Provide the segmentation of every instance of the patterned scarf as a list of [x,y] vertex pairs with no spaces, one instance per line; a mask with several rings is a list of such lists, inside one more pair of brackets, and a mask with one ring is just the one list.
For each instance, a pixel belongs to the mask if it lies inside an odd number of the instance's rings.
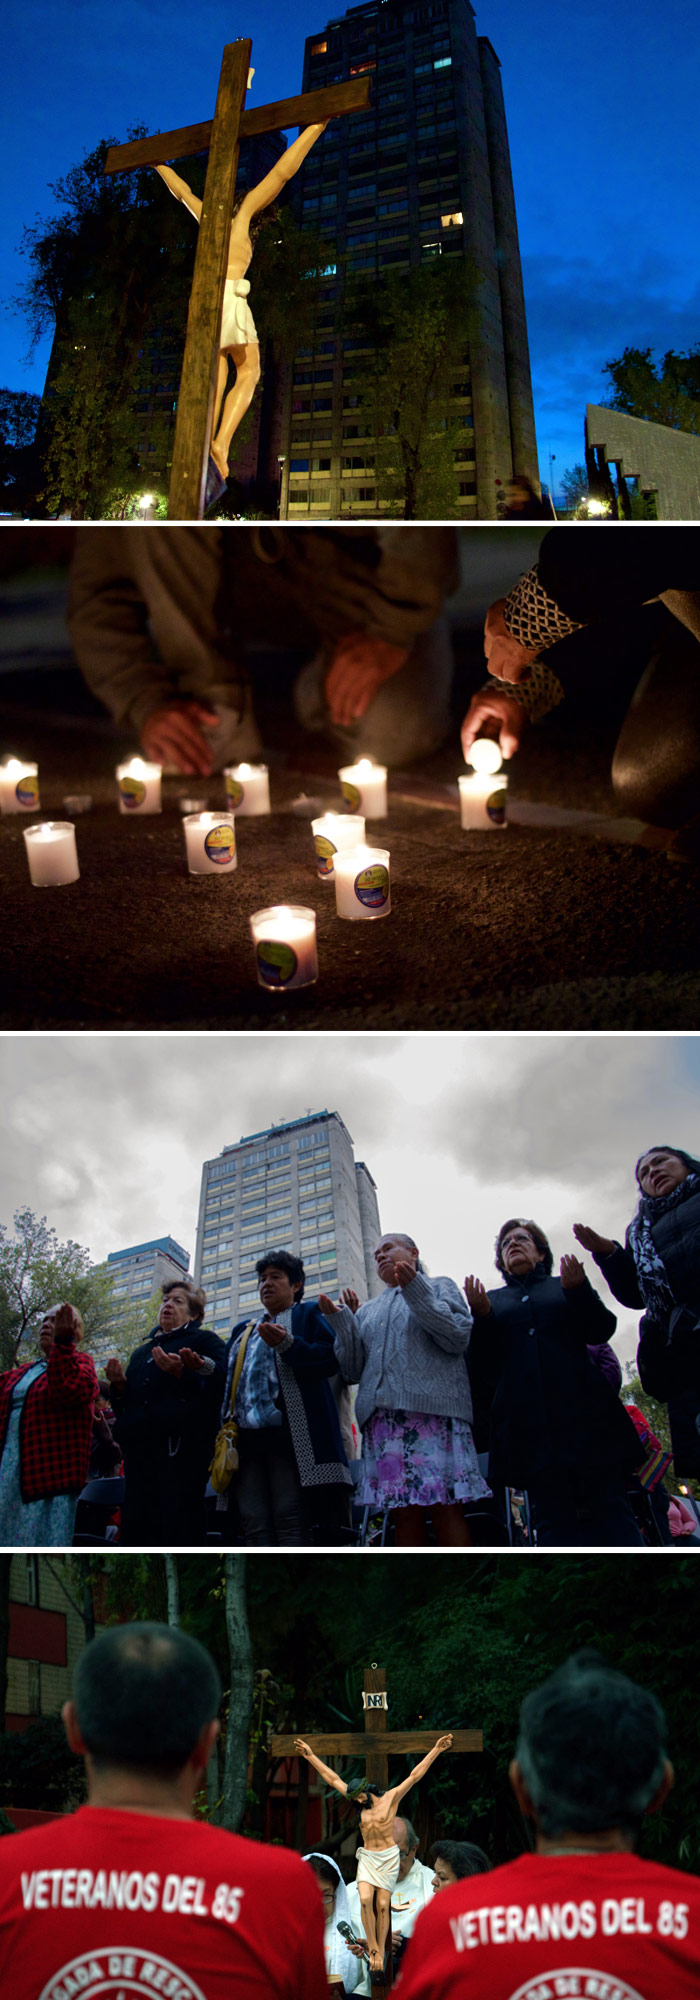
[[655,1320],[666,1325],[673,1310],[679,1302],[673,1294],[663,1261],[653,1241],[652,1228],[661,1215],[678,1206],[700,1187],[700,1172],[689,1172],[685,1180],[666,1195],[655,1197],[641,1195],[637,1212],[630,1226],[628,1240],[634,1257],[638,1279],[645,1306]]

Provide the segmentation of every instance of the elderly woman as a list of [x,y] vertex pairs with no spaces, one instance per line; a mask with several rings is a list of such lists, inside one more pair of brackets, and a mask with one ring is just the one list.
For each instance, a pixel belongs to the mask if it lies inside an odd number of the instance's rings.
[[503,1287],[488,1292],[476,1276],[466,1278],[465,1293],[475,1318],[470,1356],[478,1399],[490,1402],[489,1478],[494,1485],[528,1489],[539,1545],[639,1545],[642,1540],[626,1493],[626,1481],[644,1456],[636,1431],[612,1386],[587,1350],[603,1345],[615,1331],[616,1321],[593,1290],[576,1255],[564,1255],[555,1278],[551,1247],[537,1223],[519,1218],[504,1223],[496,1241],[496,1268],[505,1280]]
[[644,1306],[638,1354],[639,1374],[646,1392],[668,1405],[675,1470],[678,1477],[700,1477],[700,1160],[680,1149],[657,1145],[642,1155],[635,1166],[639,1197],[636,1213],[626,1233],[625,1247],[584,1225],[575,1225],[577,1240],[593,1254],[616,1300],[629,1307]]
[[129,1358],[126,1373],[117,1357],[108,1360],[105,1370],[116,1415],[115,1436],[123,1451],[125,1483],[121,1538],[124,1543],[168,1547],[179,1544],[195,1545],[205,1540],[204,1498],[209,1464],[217,1428],[225,1366],[225,1347],[217,1335],[201,1327],[206,1299],[186,1278],[163,1286],[158,1324]]
[[82,1317],[69,1303],[53,1307],[45,1316],[38,1333],[42,1359],[5,1371],[0,1377],[0,1546],[69,1546],[73,1536],[77,1498],[88,1476],[93,1410],[98,1394],[98,1382],[92,1359],[76,1351],[84,1332]]
[[397,1545],[410,1547],[425,1543],[428,1512],[440,1544],[465,1545],[471,1542],[462,1503],[490,1494],[479,1472],[471,1431],[472,1403],[465,1359],[473,1323],[456,1286],[449,1277],[428,1278],[416,1247],[409,1235],[384,1235],[375,1252],[375,1264],[384,1289],[381,1295],[360,1307],[356,1294],[346,1289],[338,1306],[324,1296],[319,1302],[323,1311],[333,1316],[336,1355],[345,1380],[359,1383],[355,1413],[363,1432],[359,1503],[392,1511]]
[[298,1257],[284,1250],[267,1253],[256,1263],[262,1312],[254,1319],[234,1326],[227,1350],[227,1370],[222,1421],[232,1415],[238,1426],[239,1467],[226,1494],[232,1528],[247,1544],[300,1546],[314,1538],[336,1541],[349,1518],[348,1497],[351,1483],[335,1400],[328,1378],[338,1373],[332,1333],[317,1303],[302,1303],[305,1283],[304,1265]]
[[338,1927],[342,1924],[348,1930],[352,1930],[350,1903],[346,1886],[338,1865],[329,1855],[313,1851],[303,1856],[316,1876],[324,1907],[325,1926],[324,1935],[324,1948],[329,1985],[341,1986],[346,1994],[354,1992],[362,1977],[362,1964],[357,1955],[351,1952],[345,1937]]

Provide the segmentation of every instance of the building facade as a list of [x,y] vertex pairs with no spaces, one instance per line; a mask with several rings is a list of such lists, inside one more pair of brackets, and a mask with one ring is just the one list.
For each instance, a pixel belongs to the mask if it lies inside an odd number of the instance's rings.
[[75,1585],[64,1590],[61,1579],[62,1563],[34,1553],[14,1553],[10,1560],[8,1671],[6,1726],[8,1732],[22,1731],[37,1717],[58,1714],[64,1701],[71,1696],[74,1669],[85,1642],[85,1627],[77,1606]]
[[107,1257],[106,1264],[113,1281],[113,1293],[116,1303],[125,1310],[133,1306],[146,1305],[153,1293],[165,1283],[176,1282],[189,1272],[189,1252],[168,1236],[111,1253]]
[[384,510],[375,444],[362,421],[362,382],[373,358],[366,342],[340,330],[346,272],[381,277],[449,257],[467,259],[474,274],[474,307],[461,361],[450,387],[450,421],[460,441],[453,449],[463,519],[496,519],[498,493],[514,471],[539,478],[523,287],[500,63],[489,41],[478,34],[470,0],[368,0],[306,40],[303,83],[305,92],[369,72],[373,83],[370,111],[332,120],[298,177],[293,198],[302,221],[321,231],[328,251],[312,342],[297,354],[283,415],[281,514],[290,518],[372,516]]
[[325,1110],[244,1138],[203,1165],[194,1278],[207,1292],[206,1323],[223,1336],[234,1322],[259,1306],[256,1262],[266,1250],[287,1249],[303,1259],[306,1275],[306,1298],[350,1285],[364,1300],[380,1290],[373,1263],[373,1250],[381,1233],[375,1183],[365,1163],[355,1161],[352,1140],[339,1114]]

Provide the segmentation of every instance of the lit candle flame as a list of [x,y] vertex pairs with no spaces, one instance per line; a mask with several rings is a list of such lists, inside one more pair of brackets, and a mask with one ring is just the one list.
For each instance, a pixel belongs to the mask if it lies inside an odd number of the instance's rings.
[[469,753],[469,762],[475,771],[487,774],[493,774],[501,768],[502,760],[499,744],[491,738],[478,738],[472,743]]

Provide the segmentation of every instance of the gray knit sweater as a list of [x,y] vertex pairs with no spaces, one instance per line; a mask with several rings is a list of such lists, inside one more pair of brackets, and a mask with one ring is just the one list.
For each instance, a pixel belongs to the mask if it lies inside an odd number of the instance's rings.
[[362,1428],[379,1407],[472,1419],[472,1401],[465,1359],[473,1323],[467,1303],[450,1277],[430,1278],[419,1272],[404,1289],[385,1286],[380,1296],[360,1307],[356,1316],[345,1306],[334,1316],[335,1350],[344,1379],[359,1383],[355,1415]]

